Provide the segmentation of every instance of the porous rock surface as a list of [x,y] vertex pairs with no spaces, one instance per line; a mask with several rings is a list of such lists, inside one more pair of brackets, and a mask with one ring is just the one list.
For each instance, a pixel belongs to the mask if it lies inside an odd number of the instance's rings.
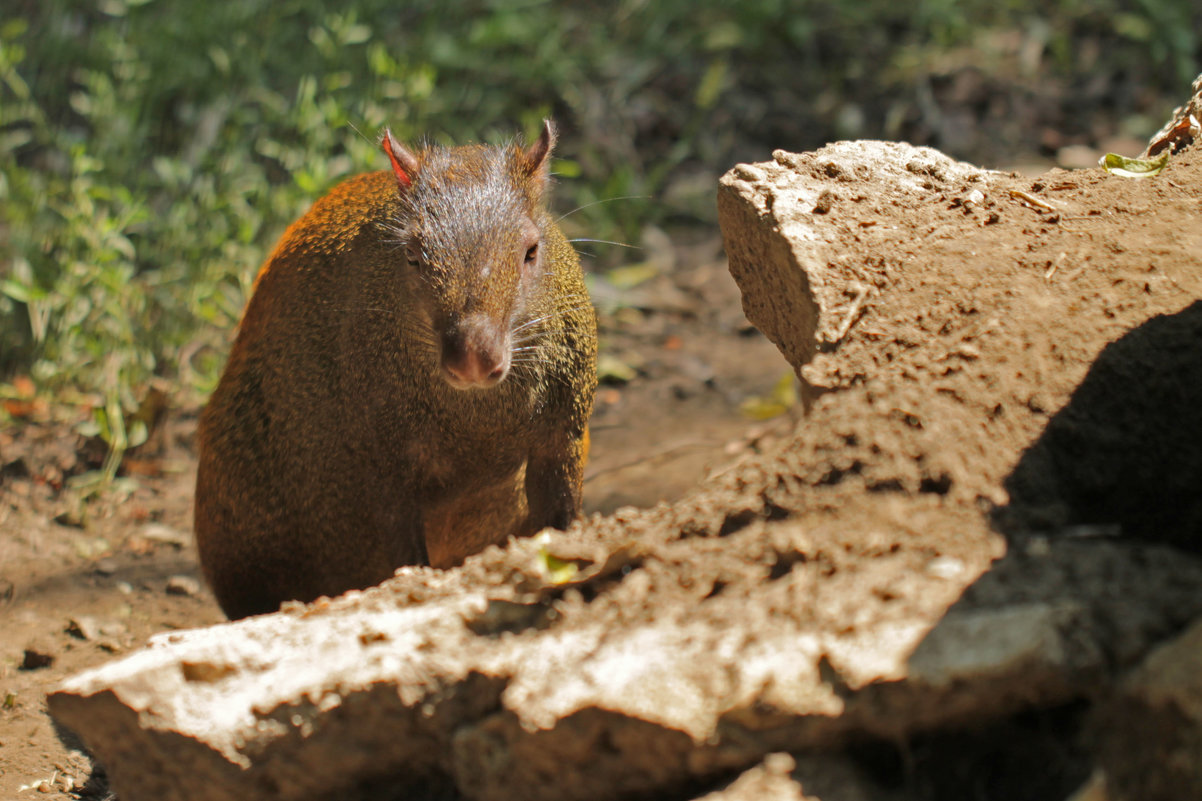
[[1101,764],[1106,766],[1105,775],[1115,798],[1164,800],[1202,797],[1202,621],[1198,621],[1178,637],[1154,650],[1139,668],[1124,680],[1116,693],[1101,706],[1096,726]]
[[[348,798],[593,799],[628,797],[885,799],[954,797],[960,786],[985,787],[968,772],[1023,757],[1028,769],[1003,773],[982,798],[1064,798],[1093,771],[1079,707],[1107,697],[1147,652],[1202,612],[1202,562],[1191,550],[1202,500],[1181,490],[1202,477],[1197,443],[1202,328],[1202,229],[1196,219],[1202,164],[1195,149],[1182,152],[1133,207],[1131,186],[1096,169],[1027,179],[979,170],[925,148],[857,141],[735,168],[723,178],[718,201],[730,259],[750,319],[778,345],[808,386],[808,412],[783,448],[746,455],[675,505],[622,512],[479,554],[457,570],[406,569],[377,589],[215,628],[163,634],[140,652],[74,678],[50,698],[51,712],[94,750],[122,799]],[[1015,733],[1032,710],[1050,710],[1065,738],[1033,764]],[[1173,237],[1145,235],[1137,225],[1153,209]],[[1130,458],[1149,474],[1125,474]]]

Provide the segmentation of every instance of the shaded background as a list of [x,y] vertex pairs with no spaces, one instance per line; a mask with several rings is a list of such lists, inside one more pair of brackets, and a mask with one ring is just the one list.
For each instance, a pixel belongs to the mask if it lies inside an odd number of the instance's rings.
[[[735,161],[769,159],[772,149],[808,150],[838,138],[904,139],[990,166],[1052,156],[1071,144],[1102,146],[1119,136],[1146,138],[1160,126],[1199,69],[1202,7],[1192,0],[938,0],[908,4],[887,0],[540,2],[509,0],[442,2],[258,0],[204,4],[177,0],[7,0],[0,25],[0,381],[28,375],[39,391],[88,390],[95,403],[137,408],[149,378],[160,375],[202,399],[215,381],[254,273],[283,227],[340,178],[384,165],[374,141],[386,123],[402,140],[454,143],[534,133],[543,115],[559,120],[557,210],[582,209],[565,220],[569,235],[640,244],[648,227],[679,237],[701,229],[716,234],[715,181]],[[641,260],[640,251],[586,245],[596,277],[616,264]]]

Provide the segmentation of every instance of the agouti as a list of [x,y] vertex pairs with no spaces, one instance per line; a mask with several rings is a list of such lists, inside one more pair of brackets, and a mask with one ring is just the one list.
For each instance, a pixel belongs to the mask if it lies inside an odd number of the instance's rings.
[[306,601],[376,584],[404,565],[452,566],[488,545],[550,527],[564,528],[580,513],[582,476],[596,377],[596,323],[577,255],[544,207],[555,130],[548,120],[534,145],[407,149],[386,132],[381,143],[393,169],[354,177],[337,186],[286,231],[259,275],[221,381],[200,418],[195,528],[203,572],[229,618],[273,611],[285,600]]

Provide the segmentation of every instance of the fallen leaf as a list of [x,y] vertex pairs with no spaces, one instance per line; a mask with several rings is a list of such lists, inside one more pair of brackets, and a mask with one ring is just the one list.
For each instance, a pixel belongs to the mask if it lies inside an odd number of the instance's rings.
[[33,381],[27,376],[22,375],[14,378],[12,382],[13,388],[19,397],[28,399],[36,396],[36,387]]
[[1158,174],[1168,162],[1169,154],[1165,152],[1153,159],[1128,158],[1114,153],[1108,153],[1100,159],[1099,165],[1112,174],[1122,177],[1139,178],[1152,177]]
[[605,278],[614,287],[620,289],[630,289],[656,277],[660,272],[656,265],[650,262],[644,262],[637,264],[616,268],[606,273]]
[[770,419],[786,413],[797,404],[797,393],[794,373],[788,370],[777,383],[768,395],[748,397],[740,405],[740,411],[745,417],[760,421]]
[[545,546],[538,550],[538,563],[540,571],[550,584],[562,584],[572,580],[576,575],[579,569],[578,565],[573,561],[569,561],[558,558],[549,552]]
[[603,354],[598,358],[597,369],[598,378],[602,383],[625,384],[632,380],[638,375],[635,368],[613,354]]

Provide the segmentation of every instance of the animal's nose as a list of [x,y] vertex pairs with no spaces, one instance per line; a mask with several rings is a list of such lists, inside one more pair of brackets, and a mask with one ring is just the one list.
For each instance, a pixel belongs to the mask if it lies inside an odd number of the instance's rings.
[[506,377],[511,361],[506,335],[485,315],[471,315],[461,319],[447,328],[442,338],[442,365],[445,377],[452,386],[458,389],[486,388],[495,385]]

